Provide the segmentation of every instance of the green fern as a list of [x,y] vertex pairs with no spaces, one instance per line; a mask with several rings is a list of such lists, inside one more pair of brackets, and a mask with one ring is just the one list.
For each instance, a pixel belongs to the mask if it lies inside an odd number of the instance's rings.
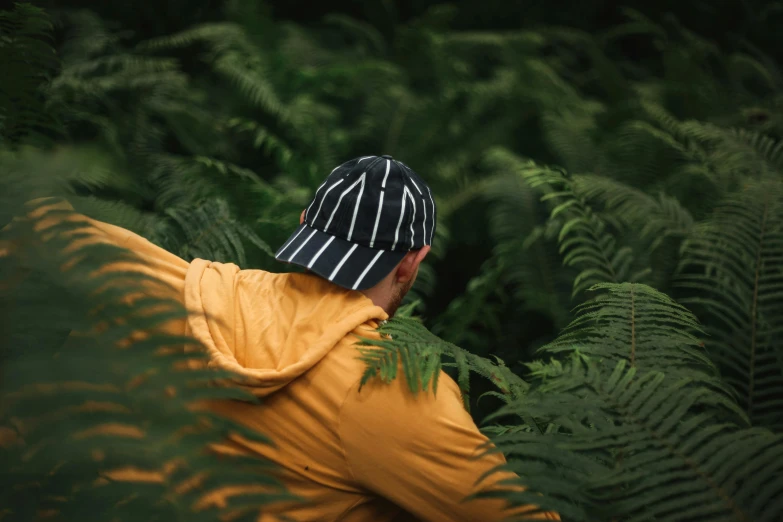
[[692,293],[683,303],[691,303],[703,310],[703,319],[712,338],[708,346],[711,356],[723,370],[726,379],[738,392],[748,415],[754,422],[780,430],[783,426],[783,417],[780,412],[780,398],[783,394],[783,367],[780,346],[783,317],[781,278],[783,271],[783,190],[779,180],[751,185],[745,190],[724,200],[710,219],[695,231],[685,244],[679,272],[681,285]]
[[[748,428],[745,413],[715,380],[698,371],[680,372],[681,364],[707,369],[711,367],[692,332],[699,330],[694,316],[658,292],[639,285],[606,285],[611,291],[591,305],[585,305],[573,328],[553,345],[555,352],[568,345],[578,347],[564,363],[531,364],[533,384],[521,386],[518,393],[502,396],[508,404],[486,420],[491,423],[513,415],[523,423],[489,427],[494,445],[510,459],[501,469],[513,471],[519,477],[503,482],[508,488],[525,487],[476,495],[502,497],[512,506],[537,505],[542,510],[555,510],[568,520],[647,520],[650,516],[686,521],[697,519],[774,520],[783,513],[783,507],[774,501],[783,489],[779,455],[783,450],[783,438],[762,429]],[[391,339],[368,343],[375,348],[361,351],[368,366],[365,379],[378,375],[387,382],[403,372],[413,392],[436,373],[436,359],[445,352],[460,353],[436,338],[413,319],[396,319],[382,329]],[[483,368],[480,373],[493,378],[503,366],[468,357],[467,371]],[[577,339],[572,330],[593,319],[598,323]],[[644,318],[639,324],[628,320],[628,304]],[[594,364],[601,357],[608,358],[607,363]],[[631,289],[639,290],[638,302]]]
[[553,320],[555,328],[560,329],[570,321],[568,290],[573,281],[571,271],[559,268],[556,222],[539,223],[546,220],[546,212],[538,202],[539,195],[517,172],[517,163],[513,161],[507,164],[493,163],[493,157],[488,157],[488,168],[497,173],[485,186],[483,191],[489,204],[490,231],[495,245],[493,255],[503,267],[503,284],[511,285],[517,306],[520,310],[541,312]]
[[638,189],[607,177],[595,175],[574,175],[574,182],[579,193],[583,195],[587,201],[595,201],[601,203],[605,212],[610,212],[613,218],[635,233],[642,239],[650,241],[650,249],[655,251],[667,237],[684,238],[694,225],[694,221],[687,209],[683,208],[678,200],[663,193],[658,194],[657,198]]
[[294,155],[293,150],[284,142],[267,128],[255,121],[242,118],[232,118],[226,122],[226,128],[231,130],[240,135],[243,133],[250,133],[252,136],[252,146],[265,151],[269,155],[275,157],[280,168],[285,169],[289,164]]
[[761,158],[765,161],[769,168],[779,172],[783,171],[783,143],[768,136],[760,133],[743,129],[732,129],[727,132],[727,141],[732,138],[736,139],[750,147]]
[[542,127],[549,146],[555,154],[558,160],[564,167],[568,171],[576,174],[593,171],[599,164],[600,149],[594,139],[598,136],[596,119],[605,108],[599,103],[585,103],[576,110],[546,113],[542,117]]
[[257,52],[240,25],[224,22],[200,25],[175,34],[157,38],[142,43],[137,46],[140,51],[156,51],[193,46],[197,42],[207,43],[208,49],[204,58],[215,71],[234,86],[251,104],[285,121],[289,119],[291,115],[278,95],[277,90],[267,77],[268,66],[265,62],[265,55]]
[[616,284],[605,283],[592,286],[591,291],[604,290],[592,300],[577,307],[576,317],[555,341],[540,348],[539,352],[552,355],[576,350],[592,359],[613,367],[621,360],[642,372],[654,370],[664,372],[666,376],[700,378],[702,383],[722,392],[729,397],[735,397],[732,388],[723,383],[715,366],[703,348],[702,336],[703,331],[696,317],[689,311],[664,294],[644,285],[628,283]]
[[152,168],[148,176],[149,182],[157,188],[155,198],[158,205],[162,208],[187,206],[220,194],[226,194],[222,186],[229,185],[247,187],[262,183],[257,174],[250,170],[234,164],[214,158],[202,156],[179,156],[168,154],[153,154],[145,157]]
[[412,393],[416,393],[430,389],[436,394],[438,379],[443,365],[441,357],[445,355],[454,360],[451,364],[457,371],[457,382],[462,392],[465,406],[469,409],[469,376],[471,371],[491,381],[508,397],[517,397],[524,393],[528,385],[501,362],[494,363],[488,359],[477,356],[441,339],[432,333],[417,319],[406,317],[396,317],[386,322],[379,330],[382,340],[376,340],[363,338],[359,346],[360,358],[367,366],[361,381],[362,386],[373,378],[378,377],[385,382],[389,382],[397,378],[399,371],[403,374]]
[[[275,255],[270,247],[250,227],[234,218],[226,202],[219,199],[212,199],[195,208],[173,208],[166,211],[166,215],[174,221],[185,235],[185,239],[180,244],[178,253],[182,258],[190,260],[197,258],[217,260],[224,262],[233,262],[241,266],[248,266],[243,242],[243,238],[270,256]],[[175,245],[166,245],[170,248]]]
[[585,200],[578,187],[564,172],[511,158],[503,151],[497,151],[493,153],[495,161],[516,162],[518,174],[533,188],[544,193],[540,200],[550,202],[551,208],[549,220],[559,220],[562,224],[558,238],[560,245],[560,253],[564,255],[563,262],[566,266],[576,266],[581,270],[574,281],[572,296],[578,294],[596,283],[611,282],[617,283],[627,281],[635,282],[642,281],[649,272],[647,267],[633,272],[633,249],[626,246],[620,247],[604,221],[595,213]]
[[683,164],[680,170],[683,174],[696,174],[706,181],[711,183],[723,194],[736,189],[743,182],[750,177],[756,177],[764,164],[753,149],[734,137],[724,129],[709,123],[694,121],[679,122],[660,106],[647,102],[642,102],[643,111],[656,127],[646,126],[642,123],[636,127],[641,130],[645,130],[669,147],[672,152],[679,156]]
[[621,360],[610,372],[573,356],[557,377],[535,383],[525,397],[502,408],[491,420],[510,415],[548,419],[558,430],[544,434],[519,432],[493,437],[493,443],[511,458],[506,468],[515,471],[520,478],[509,481],[508,485],[525,485],[526,492],[507,491],[493,493],[517,505],[535,503],[546,509],[556,510],[569,520],[661,520],[680,521],[703,520],[772,521],[783,515],[783,508],[778,500],[783,490],[780,455],[783,450],[783,438],[764,429],[739,427],[721,419],[726,412],[740,413],[733,402],[687,378],[675,378],[656,371],[640,374]]

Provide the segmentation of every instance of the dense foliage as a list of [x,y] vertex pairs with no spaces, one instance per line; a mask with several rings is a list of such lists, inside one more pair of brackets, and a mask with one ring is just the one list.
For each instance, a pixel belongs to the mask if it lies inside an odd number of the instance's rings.
[[[362,348],[369,378],[395,378],[399,367],[414,390],[431,390],[441,364],[456,377],[477,420],[483,420],[528,491],[503,495],[513,503],[536,503],[562,513],[563,520],[776,521],[783,518],[783,80],[772,54],[741,39],[711,42],[677,23],[626,10],[623,23],[598,31],[550,25],[491,31],[456,30],[450,23],[461,12],[441,3],[392,28],[336,13],[309,27],[274,19],[259,2],[225,1],[218,16],[201,1],[184,28],[145,30],[76,7],[41,10],[22,3],[0,14],[0,131],[3,172],[0,227],[25,212],[23,203],[39,196],[64,196],[81,213],[131,229],[186,259],[201,257],[275,271],[289,269],[270,258],[327,172],[346,158],[367,154],[397,155],[429,181],[439,205],[438,238],[405,311],[385,327],[395,340]],[[150,329],[181,309],[152,300],[125,301],[139,283],[133,277],[86,277],[120,251],[69,248],[79,225],[53,230],[52,239],[28,245],[34,222],[3,230],[4,248],[13,241],[16,254],[0,256],[3,288],[0,423],[3,494],[0,518],[30,520],[55,510],[64,521],[88,512],[101,519],[190,519],[198,494],[246,472],[268,478],[258,462],[228,469],[201,452],[204,444],[238,427],[197,415],[187,404],[224,391],[206,387],[207,374],[178,371],[171,363],[186,356],[161,349],[184,341],[163,334],[127,341],[131,331]],[[162,462],[185,462],[143,487],[111,480],[108,468],[130,465],[146,470]],[[771,32],[781,7],[769,4],[744,25],[755,33]],[[93,453],[75,433],[110,436],[98,454]],[[238,499],[248,517],[273,496]],[[210,478],[194,489],[176,487],[201,472]],[[183,426],[200,426],[183,445]]]

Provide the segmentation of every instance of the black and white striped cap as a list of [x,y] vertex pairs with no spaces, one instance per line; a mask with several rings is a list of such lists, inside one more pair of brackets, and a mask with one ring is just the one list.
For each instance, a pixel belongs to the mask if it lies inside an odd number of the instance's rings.
[[394,269],[408,251],[431,245],[435,230],[436,212],[434,200],[427,184],[408,166],[388,155],[359,157],[348,161],[335,168],[316,192],[314,198],[306,210],[304,221],[276,253],[276,259],[302,266],[342,287],[361,291],[374,286]]

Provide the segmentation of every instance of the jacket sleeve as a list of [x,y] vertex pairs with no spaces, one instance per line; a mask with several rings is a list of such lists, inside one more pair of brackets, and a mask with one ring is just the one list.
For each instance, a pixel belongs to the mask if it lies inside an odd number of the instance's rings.
[[392,502],[423,521],[442,522],[492,522],[527,513],[527,519],[560,520],[557,514],[538,511],[535,506],[505,511],[506,502],[499,499],[480,499],[464,501],[465,497],[513,475],[505,472],[492,474],[478,485],[483,474],[506,461],[500,452],[473,459],[482,454],[488,438],[481,433],[464,407],[458,385],[447,375],[441,372],[437,393],[421,392],[415,396],[409,392],[405,378],[401,375],[389,384],[374,379],[359,391],[355,388],[350,391],[341,410],[339,429],[349,467],[359,485]]

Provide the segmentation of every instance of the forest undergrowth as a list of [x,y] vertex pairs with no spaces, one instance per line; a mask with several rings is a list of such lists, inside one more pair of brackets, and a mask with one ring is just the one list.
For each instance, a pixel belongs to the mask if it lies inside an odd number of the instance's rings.
[[[564,521],[780,521],[783,517],[783,77],[774,59],[744,40],[717,45],[671,19],[655,20],[628,9],[625,23],[600,33],[544,25],[512,31],[468,31],[449,28],[455,8],[440,4],[389,31],[344,15],[331,14],[313,28],[273,19],[256,1],[227,1],[220,18],[149,38],[85,8],[39,8],[25,3],[0,12],[0,270],[2,342],[0,353],[0,521],[69,520],[214,520],[219,511],[253,521],[266,503],[289,497],[264,462],[238,462],[230,467],[202,449],[240,426],[189,409],[194,401],[215,397],[254,400],[236,391],[208,386],[216,372],[181,368],[201,356],[193,340],[169,334],[158,327],[184,312],[178,304],[137,290],[157,285],[134,269],[133,252],[80,243],[85,223],[48,218],[72,215],[61,209],[19,221],[54,198],[65,199],[81,214],[130,229],[188,261],[198,257],[272,271],[292,269],[272,259],[325,175],[342,160],[365,154],[392,154],[413,167],[431,185],[440,210],[434,249],[402,311],[382,328],[394,339],[360,346],[369,379],[405,378],[416,393],[433,393],[441,368],[457,379],[468,407],[527,489],[497,493],[514,505],[531,504],[560,513]],[[269,485],[269,493],[238,496],[226,507],[198,508],[201,495],[220,485],[250,479]],[[130,483],[121,478],[126,469],[155,470],[155,480]],[[646,50],[643,61],[622,54],[629,45]],[[106,274],[100,267],[125,261],[129,270]]]

